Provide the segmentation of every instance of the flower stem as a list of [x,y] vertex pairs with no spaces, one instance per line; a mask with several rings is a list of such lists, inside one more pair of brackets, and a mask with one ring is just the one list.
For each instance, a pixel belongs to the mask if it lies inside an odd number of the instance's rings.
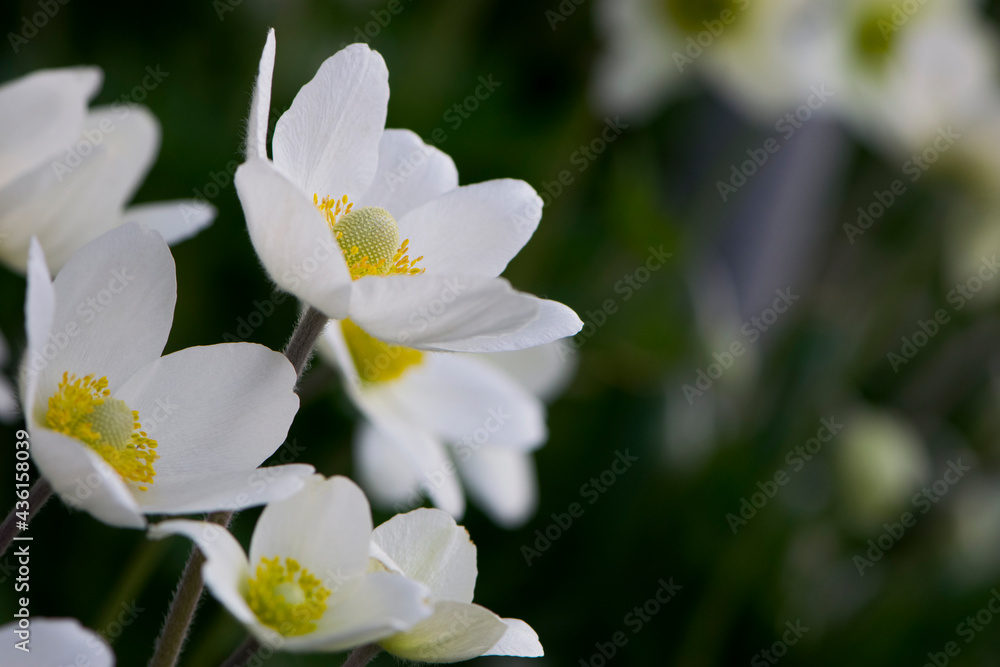
[[239,645],[225,662],[220,665],[220,667],[244,667],[257,653],[261,646],[253,636],[248,634],[245,640]]
[[373,660],[381,651],[381,647],[375,644],[369,644],[356,649],[351,653],[341,667],[363,667]]
[[[149,667],[174,667],[185,642],[199,601],[203,590],[204,584],[201,570],[205,559],[199,548],[194,546],[172,600],[164,626],[156,643],[153,655],[149,663]],[[208,520],[218,524],[224,528],[228,527],[235,513],[231,511],[210,514]]]
[[329,319],[325,314],[310,305],[301,317],[285,349],[284,354],[292,364],[298,376],[301,376],[312,354],[313,349],[317,341]]
[[0,525],[0,556],[4,555],[17,535],[26,528],[28,523],[49,499],[53,493],[52,486],[43,478],[39,478],[31,488],[27,499],[28,509],[27,519],[18,518],[16,505]]

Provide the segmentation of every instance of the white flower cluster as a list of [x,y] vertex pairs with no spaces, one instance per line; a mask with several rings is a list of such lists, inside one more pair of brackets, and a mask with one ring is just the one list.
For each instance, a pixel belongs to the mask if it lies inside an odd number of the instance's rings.
[[[456,521],[465,509],[463,486],[488,515],[505,527],[519,526],[533,514],[537,493],[531,452],[547,440],[544,403],[566,384],[573,362],[557,340],[576,334],[583,324],[567,306],[516,291],[499,275],[532,235],[541,217],[541,199],[527,183],[506,179],[460,187],[453,160],[406,130],[385,130],[389,75],[381,56],[364,45],[351,45],[325,61],[277,122],[269,155],[266,142],[276,38],[268,33],[250,111],[245,159],[234,178],[255,250],[276,286],[300,298],[305,312],[285,355],[249,342],[194,347],[164,355],[178,292],[169,244],[191,236],[215,217],[209,206],[186,201],[124,208],[156,152],[159,131],[151,114],[136,105],[86,111],[100,81],[100,71],[84,68],[38,72],[0,87],[0,233],[0,261],[27,274],[26,333],[18,391],[33,461],[43,476],[42,490],[112,526],[146,529],[148,516],[224,512],[265,505],[247,553],[220,522],[173,519],[149,526],[149,536],[186,535],[204,555],[203,577],[210,590],[262,646],[293,652],[337,652],[363,647],[422,662],[455,662],[483,655],[542,656],[538,635],[523,621],[503,618],[472,602],[477,572],[475,545]],[[365,418],[355,440],[358,475],[377,501],[403,512],[374,530],[367,497],[346,477],[325,478],[305,463],[260,467],[283,443],[300,404],[294,387],[316,342],[341,373],[346,391]],[[83,654],[94,664],[114,664],[110,648],[72,620],[35,621],[54,665]],[[3,664],[19,664],[17,649],[9,649]],[[425,495],[440,509],[419,509]]]

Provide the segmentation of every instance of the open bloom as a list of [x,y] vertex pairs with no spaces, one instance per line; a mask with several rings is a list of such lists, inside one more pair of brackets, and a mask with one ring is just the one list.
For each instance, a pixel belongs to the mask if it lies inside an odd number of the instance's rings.
[[387,70],[382,57],[362,44],[353,44],[326,60],[276,123],[272,145],[273,161],[267,156],[266,139],[275,44],[273,31],[268,34],[250,112],[247,147],[248,161],[239,168],[235,180],[253,244],[266,270],[278,286],[335,319],[351,319],[377,339],[421,349],[464,351],[490,351],[528,347],[576,333],[583,326],[576,314],[564,305],[518,292],[498,276],[531,236],[541,217],[542,201],[525,182],[506,179],[460,187],[452,159],[406,130],[384,130],[389,91]]
[[422,503],[421,493],[428,496],[436,506],[460,519],[464,512],[463,482],[471,497],[499,524],[515,528],[532,516],[537,502],[537,484],[532,454],[547,438],[544,403],[539,397],[497,364],[515,366],[520,358],[531,357],[531,365],[517,370],[534,388],[543,393],[563,379],[559,343],[525,350],[481,355],[428,352],[387,344],[372,337],[351,321],[331,322],[325,330],[321,352],[340,369],[346,391],[366,419],[355,432],[354,451],[359,478],[376,504],[408,509]]
[[380,569],[403,574],[426,585],[433,596],[433,615],[409,630],[378,642],[388,652],[405,659],[433,663],[452,663],[486,655],[501,655],[525,657],[542,657],[543,649],[534,630],[522,620],[499,617],[488,609],[472,603],[477,575],[477,553],[467,531],[443,511],[431,509],[419,509],[397,516],[376,528],[372,536],[371,554]]
[[145,527],[144,514],[177,514],[231,509],[259,505],[297,491],[313,469],[307,465],[289,465],[256,470],[282,443],[298,407],[295,372],[285,356],[259,345],[243,343],[193,347],[160,358],[170,330],[177,293],[173,259],[160,234],[129,222],[81,248],[51,282],[41,247],[33,241],[30,252],[26,309],[27,349],[22,365],[21,402],[31,436],[31,455],[42,474],[64,501],[112,525]]
[[17,621],[0,627],[0,635],[5,638],[0,654],[2,664],[9,667],[20,665],[35,667],[57,667],[83,665],[90,667],[114,667],[116,658],[107,643],[96,633],[82,626],[76,619],[64,618],[34,618],[30,618],[30,634],[20,629]]
[[[119,102],[87,111],[88,102],[99,90],[103,73],[96,67],[42,70],[0,85],[0,229],[0,262],[19,272],[25,272],[30,238],[38,238],[51,268],[57,272],[79,247],[127,221],[141,222],[160,232],[170,244],[194,235],[215,217],[215,209],[206,203],[179,200],[126,207],[151,166],[159,149],[160,129],[157,120],[144,106]],[[155,82],[152,72],[147,78]]]
[[151,527],[150,534],[154,539],[174,534],[187,536],[195,542],[207,558],[203,568],[206,585],[219,602],[260,641],[276,649],[293,652],[339,652],[379,640],[408,629],[431,614],[428,587],[395,573],[369,571],[369,554],[372,526],[369,504],[359,487],[343,476],[326,480],[317,475],[310,479],[299,493],[265,507],[253,532],[248,556],[233,536],[216,524],[184,520],[167,521]]

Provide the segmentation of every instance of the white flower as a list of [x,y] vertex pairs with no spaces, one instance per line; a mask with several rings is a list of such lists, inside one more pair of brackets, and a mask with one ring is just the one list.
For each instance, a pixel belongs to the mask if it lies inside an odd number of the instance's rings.
[[354,447],[358,477],[378,505],[410,508],[420,503],[421,490],[437,506],[460,518],[465,509],[460,476],[469,493],[494,521],[507,527],[517,527],[531,517],[537,504],[537,480],[531,452],[544,444],[547,437],[544,404],[540,398],[497,364],[514,365],[525,359],[532,359],[532,368],[516,368],[542,395],[564,381],[567,353],[555,343],[539,348],[486,355],[435,353],[388,345],[370,336],[350,320],[328,324],[321,348],[327,358],[340,368],[346,391],[366,419],[356,432]]
[[273,32],[268,33],[250,113],[246,163],[237,171],[236,182],[253,245],[275,284],[335,319],[350,318],[379,339],[426,350],[491,351],[528,347],[574,334],[583,326],[576,314],[564,305],[517,292],[499,275],[531,236],[541,217],[542,201],[525,182],[506,179],[460,187],[452,159],[406,130],[384,130],[389,91],[387,70],[382,57],[362,44],[351,45],[325,61],[276,124],[272,145],[273,163],[267,156],[266,139],[275,44]]
[[0,262],[19,272],[25,272],[30,238],[34,236],[40,241],[52,269],[58,271],[77,249],[107,231],[129,221],[141,222],[160,232],[171,244],[189,237],[211,222],[216,210],[208,204],[188,200],[142,204],[125,208],[153,163],[159,149],[160,127],[154,116],[143,106],[119,103],[87,110],[87,103],[99,90],[103,72],[94,66],[39,71],[0,85]]
[[457,525],[447,513],[432,509],[420,509],[394,517],[376,528],[372,536],[372,557],[389,572],[398,572],[427,585],[433,596],[434,614],[411,629],[378,642],[386,651],[404,659],[435,663],[452,663],[486,655],[502,655],[526,657],[542,657],[543,649],[534,630],[525,621],[500,617],[483,607],[472,603],[477,575],[477,559],[476,548],[465,529]]
[[791,105],[802,103],[804,86],[790,76],[789,59],[799,38],[794,19],[804,0],[727,0],[710,2],[703,0],[603,0],[596,6],[595,15],[598,30],[605,35],[606,48],[595,67],[594,95],[596,107],[635,118],[647,115],[659,104],[697,76],[705,80],[719,93],[733,101],[737,107],[756,118],[771,122]]
[[805,44],[793,62],[803,80],[826,83],[834,92],[833,105],[852,128],[868,141],[896,157],[931,148],[941,131],[953,125],[956,132],[964,132],[968,125],[996,112],[999,45],[995,31],[986,26],[977,4],[970,0],[928,0],[918,3],[902,3],[897,0],[839,0],[829,3],[815,0],[809,4],[816,37]]
[[[46,618],[32,617],[30,621],[30,637],[17,634],[22,631],[17,621],[0,627],[0,636],[4,637],[3,645],[0,649],[0,662],[7,667],[22,665],[34,667],[67,667],[79,665],[89,667],[112,667],[116,664],[114,654],[106,642],[96,633],[82,626],[76,619],[62,618]],[[24,646],[28,651],[22,650],[18,646]]]
[[325,480],[318,475],[308,480],[302,491],[282,501],[269,504],[262,513],[253,532],[248,557],[234,537],[216,524],[183,520],[167,521],[150,527],[150,537],[159,538],[176,533],[191,538],[207,557],[202,571],[210,592],[260,641],[276,649],[292,652],[338,652],[379,640],[408,629],[431,614],[426,586],[394,573],[369,571],[369,554],[372,526],[369,504],[359,487],[344,476]]
[[173,259],[160,234],[129,222],[81,248],[51,282],[40,245],[31,242],[26,309],[27,349],[22,363],[21,400],[30,435],[31,455],[45,479],[65,501],[112,525],[145,527],[144,514],[182,514],[254,506],[296,491],[313,471],[310,465],[291,465],[255,470],[282,443],[299,404],[293,390],[297,376],[285,356],[258,345],[246,343],[193,347],[160,358],[171,327],[176,294]]

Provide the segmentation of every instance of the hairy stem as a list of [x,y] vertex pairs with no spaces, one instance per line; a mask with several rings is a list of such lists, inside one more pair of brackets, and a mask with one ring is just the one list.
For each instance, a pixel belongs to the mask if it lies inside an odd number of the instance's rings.
[[51,485],[44,479],[39,479],[31,488],[26,501],[28,506],[26,519],[17,517],[19,511],[16,505],[0,525],[0,557],[5,554],[18,534],[27,528],[27,525],[34,516],[49,499],[53,493]]
[[363,667],[371,662],[381,651],[381,647],[375,644],[370,644],[355,649],[348,657],[341,667]]

